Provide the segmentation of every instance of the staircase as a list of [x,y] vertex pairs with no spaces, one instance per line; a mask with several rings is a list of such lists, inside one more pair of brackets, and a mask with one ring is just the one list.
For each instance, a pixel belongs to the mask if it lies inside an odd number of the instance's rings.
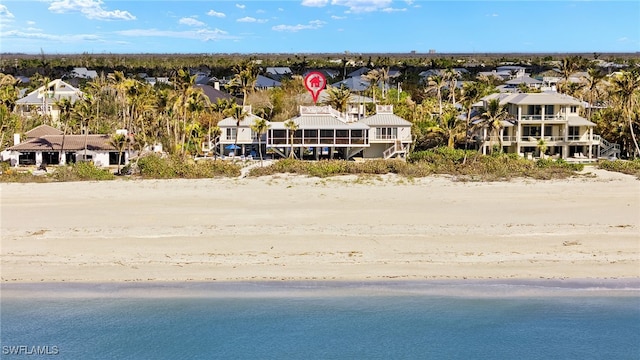
[[383,152],[383,157],[384,159],[388,159],[395,156],[403,158],[405,158],[408,150],[409,146],[404,146],[400,140],[396,140],[394,144]]
[[608,158],[614,156],[617,158],[619,158],[621,152],[619,144],[609,142],[603,138],[601,138],[600,141],[600,152],[599,157],[602,158]]
[[219,137],[216,137],[215,139],[211,141],[212,142],[206,141],[202,142],[202,152],[206,154],[212,153],[220,155],[218,153]]

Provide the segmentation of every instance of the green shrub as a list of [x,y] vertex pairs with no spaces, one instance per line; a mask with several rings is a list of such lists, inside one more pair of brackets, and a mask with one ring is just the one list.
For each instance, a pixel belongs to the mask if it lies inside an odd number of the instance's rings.
[[151,154],[138,159],[137,163],[138,171],[143,178],[165,179],[170,178],[186,178],[190,179],[199,178],[210,178],[222,176],[233,177],[240,175],[240,166],[232,162],[220,160],[202,160],[197,162],[190,158],[177,156],[166,157],[164,158],[155,154]]
[[598,163],[598,167],[605,170],[618,172],[626,174],[633,175],[640,179],[640,158],[637,158],[633,160],[616,160],[612,161],[608,160],[600,160]]
[[79,181],[102,180],[114,180],[116,176],[107,169],[98,168],[91,162],[79,162],[74,164],[63,166],[58,166],[50,176],[57,181]]

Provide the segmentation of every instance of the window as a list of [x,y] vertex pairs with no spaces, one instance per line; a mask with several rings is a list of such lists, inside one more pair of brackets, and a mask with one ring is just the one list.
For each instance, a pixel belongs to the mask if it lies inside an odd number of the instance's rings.
[[545,105],[545,115],[547,116],[554,115],[554,105]]
[[570,109],[570,113],[575,113],[579,112],[577,110],[577,106],[571,106]]
[[395,139],[397,138],[397,128],[377,128],[376,131],[376,139],[382,140]]
[[237,129],[235,128],[227,128],[226,131],[226,136],[227,140],[235,140],[237,135]]

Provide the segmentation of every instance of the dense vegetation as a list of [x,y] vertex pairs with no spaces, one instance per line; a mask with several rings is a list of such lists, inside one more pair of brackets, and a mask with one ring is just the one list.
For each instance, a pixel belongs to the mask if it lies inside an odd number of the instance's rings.
[[[414,168],[422,151],[445,146],[452,149],[474,148],[467,135],[472,125],[463,119],[471,114],[471,106],[484,96],[493,92],[503,81],[477,73],[504,63],[527,66],[533,76],[554,74],[562,79],[558,87],[559,91],[598,106],[584,108],[581,115],[597,124],[595,132],[622,146],[623,156],[632,157],[639,152],[636,139],[640,129],[640,74],[636,55],[595,54],[565,56],[536,54],[522,55],[494,55],[364,54],[211,55],[99,55],[89,54],[61,56],[2,55],[0,62],[0,151],[11,144],[14,133],[23,133],[40,124],[56,126],[69,135],[83,132],[114,134],[116,129],[127,129],[134,137],[129,145],[136,151],[160,142],[173,160],[169,170],[154,170],[142,175],[150,177],[194,177],[228,175],[234,172],[219,165],[207,170],[188,161],[176,168],[174,163],[199,155],[202,142],[220,135],[217,122],[226,117],[241,119],[247,115],[238,104],[251,104],[253,113],[269,121],[284,121],[296,116],[299,105],[308,104],[302,95],[306,94],[300,74],[312,69],[333,69],[338,74],[330,83],[340,80],[349,72],[363,66],[373,69],[366,76],[371,85],[361,94],[373,98],[379,104],[392,104],[395,113],[413,123],[414,153],[411,157]],[[13,111],[20,90],[26,88],[13,75],[27,75],[32,80],[26,86],[27,92],[69,73],[74,66],[84,66],[98,71],[100,76],[92,80],[80,79],[77,84],[86,96],[73,104],[63,100],[56,104],[62,111],[58,122],[45,113],[34,117],[21,117]],[[234,100],[212,104],[195,83],[194,69],[224,80],[224,88],[235,96]],[[257,77],[268,66],[289,66],[294,73],[279,88],[258,91],[255,86]],[[487,126],[491,132],[498,133],[505,110],[498,105],[475,117],[475,126]],[[328,105],[342,111],[351,91],[330,87]],[[468,155],[463,168],[456,170],[463,173],[479,163],[499,160]],[[151,85],[143,80],[141,75],[168,76],[172,84]],[[428,69],[445,69],[438,74],[423,79],[417,74]],[[597,59],[620,63],[623,69],[601,67]],[[576,83],[574,74],[581,71],[587,73]],[[390,78],[390,70],[400,70],[400,77]],[[469,72],[457,72],[457,67],[465,67]],[[374,110],[373,104],[368,104],[368,114]],[[427,170],[413,168],[419,175]],[[444,171],[440,166],[430,172]],[[371,162],[370,167],[384,167]],[[521,171],[513,163],[514,171]]]
[[422,177],[436,174],[453,176],[456,180],[473,181],[496,181],[517,178],[550,179],[561,179],[573,176],[579,171],[583,170],[583,164],[571,164],[561,160],[554,160],[542,159],[535,161],[527,160],[512,154],[506,154],[482,155],[475,151],[455,150],[444,147],[426,151],[416,152],[411,155],[407,162],[400,160],[370,160],[362,162],[351,162],[336,160],[309,162],[291,159],[284,159],[276,162],[266,167],[255,168],[250,171],[249,176],[263,176],[283,173],[300,174],[318,177],[324,177],[353,174],[362,175],[396,174],[408,177]]
[[640,180],[640,158],[637,158],[632,161],[623,161],[619,160],[613,161],[603,160],[598,162],[598,166],[599,168],[611,171],[620,172],[625,174],[634,175]]

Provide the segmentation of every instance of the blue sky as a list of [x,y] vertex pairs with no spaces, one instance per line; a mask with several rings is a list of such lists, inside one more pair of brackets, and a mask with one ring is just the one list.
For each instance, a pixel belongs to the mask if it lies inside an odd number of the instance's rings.
[[170,1],[138,0],[120,1],[98,0],[3,0],[0,4],[0,52],[13,52],[58,54],[73,53],[333,53],[417,52],[423,53],[433,49],[440,53],[534,52],[640,52],[640,1],[518,1],[335,0],[241,1]]

